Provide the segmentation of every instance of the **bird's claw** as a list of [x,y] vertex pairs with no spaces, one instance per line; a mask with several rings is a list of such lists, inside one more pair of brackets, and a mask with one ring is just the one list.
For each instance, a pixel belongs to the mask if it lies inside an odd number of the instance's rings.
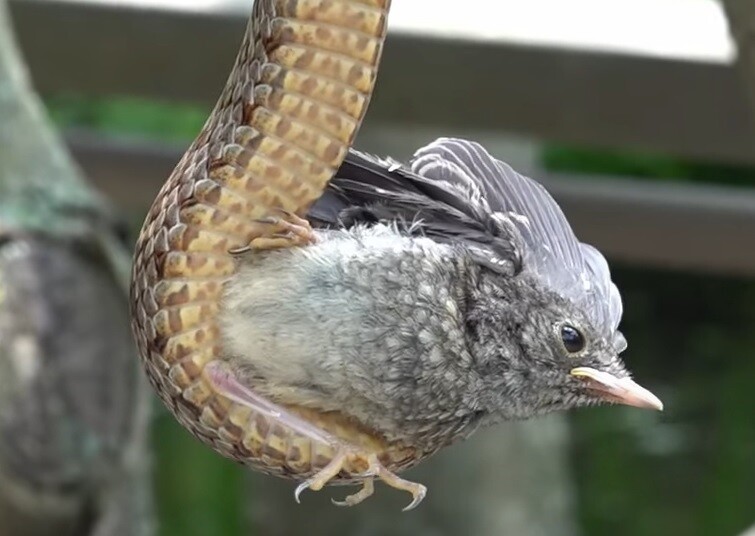
[[[411,493],[413,498],[412,502],[402,510],[407,512],[418,506],[426,496],[427,488],[423,485],[403,479],[384,467],[378,459],[377,454],[370,454],[366,456],[367,470],[355,476],[364,479],[360,490],[346,497],[343,501],[331,500],[336,506],[353,506],[362,502],[374,493],[374,477],[378,478],[391,487]],[[312,477],[298,485],[294,493],[295,500],[299,504],[301,493],[308,488],[317,491],[321,489],[341,472],[346,462],[353,457],[358,457],[359,454],[343,451],[337,454],[330,463]]]
[[346,452],[342,451],[337,453],[335,457],[322,469],[313,476],[298,485],[294,493],[296,502],[300,504],[300,495],[304,490],[309,489],[316,491],[320,490],[331,480],[336,477],[343,467],[348,457]]
[[274,216],[269,216],[253,220],[248,244],[233,248],[228,251],[230,255],[241,255],[253,251],[276,249],[280,249],[299,246],[305,246],[316,242],[317,238],[308,221],[288,211],[281,209],[273,209]]
[[357,505],[369,497],[374,493],[374,482],[373,478],[366,478],[362,483],[362,488],[357,492],[346,497],[341,502],[331,498],[332,503],[337,506],[347,507]]
[[410,483],[417,487],[413,490],[404,490],[412,493],[413,499],[411,503],[402,509],[402,511],[406,512],[411,510],[415,508],[423,501],[425,497],[427,492],[427,488],[423,485],[416,483]]
[[310,487],[310,484],[308,480],[299,484],[296,488],[294,492],[294,497],[297,504],[301,504],[300,496],[302,492]]
[[316,237],[308,221],[290,212],[280,209],[273,210],[277,215],[256,220],[253,224],[255,228],[248,248],[257,250],[268,249],[275,249],[298,246],[308,245],[316,241]]

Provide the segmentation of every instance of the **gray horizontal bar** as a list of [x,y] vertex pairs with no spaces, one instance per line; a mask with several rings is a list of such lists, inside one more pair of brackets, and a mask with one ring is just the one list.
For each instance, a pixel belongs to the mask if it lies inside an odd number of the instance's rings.
[[[633,148],[688,157],[755,164],[755,124],[748,110],[743,84],[732,66],[546,48],[454,40],[396,33],[389,36],[374,101],[366,121],[412,128],[416,125],[442,126],[449,134],[464,128],[503,130],[553,140],[603,146]],[[43,92],[74,91],[96,95],[127,94],[167,100],[197,101],[210,108],[227,76],[245,24],[241,16],[148,10],[102,5],[24,0],[11,1],[19,37],[38,88]]]
[[752,105],[755,107],[755,3],[750,0],[724,0],[724,5],[730,25],[730,31],[735,39],[739,53],[737,62],[740,73],[747,86]]
[[[616,178],[590,179],[566,175],[537,173],[562,206],[580,239],[593,244],[613,259],[636,265],[709,272],[734,275],[755,276],[755,193],[751,190],[694,185],[668,185]],[[141,141],[125,142],[84,133],[68,135],[68,141],[76,157],[95,184],[127,211],[142,216],[185,148],[174,147]]]

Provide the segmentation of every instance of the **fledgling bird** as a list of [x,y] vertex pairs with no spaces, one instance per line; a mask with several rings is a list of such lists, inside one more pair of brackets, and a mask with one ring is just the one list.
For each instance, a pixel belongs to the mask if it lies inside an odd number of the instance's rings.
[[409,165],[352,151],[308,216],[316,228],[305,247],[238,252],[238,270],[228,282],[219,318],[225,353],[234,381],[276,404],[313,408],[319,412],[338,411],[391,441],[404,441],[428,453],[472,433],[476,428],[505,420],[526,418],[548,412],[608,402],[662,410],[660,400],[632,380],[619,355],[628,345],[618,328],[623,304],[604,257],[593,247],[578,241],[559,207],[543,187],[492,156],[477,143],[444,137],[417,151]]

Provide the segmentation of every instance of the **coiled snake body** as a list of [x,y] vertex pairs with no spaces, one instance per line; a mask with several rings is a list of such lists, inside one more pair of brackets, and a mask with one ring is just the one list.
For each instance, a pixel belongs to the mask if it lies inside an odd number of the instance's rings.
[[256,0],[238,57],[223,93],[206,124],[158,194],[144,224],[136,248],[131,292],[133,330],[147,374],[159,395],[180,422],[197,437],[223,455],[263,472],[303,480],[296,493],[305,488],[319,489],[327,483],[363,482],[363,489],[345,502],[352,505],[370,495],[375,475],[395,487],[412,492],[415,506],[424,496],[425,487],[399,479],[392,473],[419,461],[410,445],[390,444],[334,413],[324,414],[301,408],[276,406],[235,383],[225,383],[217,318],[224,284],[235,271],[233,252],[256,243],[257,247],[284,247],[286,242],[269,235],[282,226],[302,228],[307,208],[319,197],[347,153],[370,100],[385,35],[390,0]]

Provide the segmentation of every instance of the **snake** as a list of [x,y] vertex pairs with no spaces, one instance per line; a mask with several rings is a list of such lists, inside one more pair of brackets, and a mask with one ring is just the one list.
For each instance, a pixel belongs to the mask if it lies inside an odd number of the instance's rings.
[[296,497],[306,487],[316,490],[327,484],[363,482],[363,490],[346,502],[353,505],[372,493],[373,475],[414,495],[413,507],[424,497],[424,487],[401,479],[392,474],[416,463],[419,457],[409,444],[387,441],[337,412],[322,413],[308,408],[279,407],[260,398],[256,405],[243,404],[212,381],[207,371],[222,364],[222,338],[218,323],[224,286],[236,269],[234,254],[260,237],[261,222],[275,214],[287,214],[296,221],[305,217],[309,207],[320,197],[350,149],[369,104],[373,92],[386,35],[390,0],[255,0],[233,69],[209,118],[158,193],[146,217],[136,244],[130,291],[132,329],[143,367],[155,391],[178,421],[197,438],[222,455],[258,471],[301,481]]

